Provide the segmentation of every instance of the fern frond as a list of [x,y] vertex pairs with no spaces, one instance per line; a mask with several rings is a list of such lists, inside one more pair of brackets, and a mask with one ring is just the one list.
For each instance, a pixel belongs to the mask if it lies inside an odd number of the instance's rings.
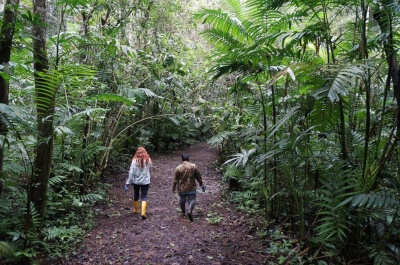
[[50,187],[56,184],[63,183],[65,181],[66,177],[64,176],[55,176],[50,178],[48,183],[49,187]]
[[103,200],[103,196],[99,194],[87,194],[85,195],[71,196],[73,206],[80,207],[84,206],[84,203],[94,203]]
[[11,207],[10,201],[9,200],[1,199],[0,197],[0,213],[2,213],[10,211]]
[[65,228],[63,227],[49,227],[45,229],[44,228],[43,232],[46,236],[45,235],[45,240],[51,240],[55,239],[59,237],[65,232]]
[[82,162],[85,163],[91,161],[95,158],[96,155],[100,154],[105,151],[110,150],[110,147],[99,146],[97,143],[90,143],[86,148],[82,150],[81,157],[83,159]]
[[4,259],[8,257],[10,257],[14,255],[14,249],[12,245],[7,242],[4,241],[0,241],[0,259]]
[[229,164],[226,168],[224,174],[224,175],[227,179],[231,179],[233,178],[238,179],[242,178],[243,174],[243,173],[238,167],[233,164]]
[[92,203],[97,202],[103,200],[103,196],[99,194],[88,194],[84,195],[78,196],[79,201],[84,202],[88,202]]
[[[30,206],[29,212],[30,210],[30,215],[33,228],[34,227],[38,227],[41,221],[40,216],[38,212],[33,203],[34,202],[31,202],[29,208]],[[27,208],[23,209],[26,210],[26,209]]]
[[237,134],[237,132],[233,131],[223,131],[225,132],[221,132],[207,141],[207,143],[213,146],[214,147],[219,147],[227,140],[232,137],[236,136]]
[[80,167],[66,163],[58,163],[57,166],[64,169],[65,171],[69,172],[73,172],[80,173],[84,171],[80,168]]
[[320,180],[324,186],[317,191],[317,202],[315,204],[322,208],[318,213],[319,218],[318,223],[318,236],[326,242],[342,242],[346,240],[351,233],[352,225],[347,208],[342,206],[341,202],[353,196],[356,183],[352,175],[353,175],[352,169],[347,167],[344,163],[339,165],[336,165],[328,171],[326,171],[324,177]]
[[70,228],[62,227],[56,227],[52,226],[54,227],[49,227],[43,230],[43,232],[45,235],[45,240],[54,240],[59,239],[60,241],[69,240],[74,240],[77,236],[78,235],[82,233],[82,229],[76,226],[68,227]]
[[356,146],[362,146],[364,143],[364,137],[359,133],[355,131],[353,131],[351,132],[352,140],[352,144]]

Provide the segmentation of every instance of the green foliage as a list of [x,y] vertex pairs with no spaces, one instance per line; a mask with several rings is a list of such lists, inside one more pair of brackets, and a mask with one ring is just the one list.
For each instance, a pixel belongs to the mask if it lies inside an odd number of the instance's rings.
[[319,216],[318,221],[318,238],[325,244],[331,244],[335,245],[339,242],[346,242],[354,224],[353,224],[352,220],[356,217],[352,217],[351,214],[346,207],[341,206],[341,202],[354,194],[355,182],[353,176],[353,169],[349,168],[346,168],[346,165],[340,165],[330,168],[330,172],[321,179],[322,187],[317,191],[316,198],[316,206],[320,208],[317,214]]
[[[51,70],[36,76],[38,85],[35,95],[34,78],[31,69],[31,36],[27,31],[35,21],[30,10],[21,8],[17,25],[10,72],[6,77],[10,84],[10,105],[0,105],[0,115],[8,124],[8,133],[0,138],[5,155],[2,177],[5,186],[0,199],[0,236],[2,253],[10,259],[26,257],[31,260],[42,250],[58,255],[83,233],[76,226],[85,220],[91,228],[90,206],[104,198],[103,174],[110,163],[131,155],[139,144],[145,146],[152,152],[171,149],[206,138],[211,145],[218,148],[225,179],[232,188],[226,194],[242,209],[250,213],[264,212],[267,221],[288,220],[287,228],[312,247],[313,255],[308,263],[333,264],[367,256],[378,264],[389,264],[396,258],[396,239],[399,177],[398,158],[398,141],[392,128],[399,108],[389,100],[396,94],[396,86],[390,84],[386,54],[387,48],[393,48],[393,61],[398,49],[398,3],[394,1],[368,3],[369,17],[357,1],[307,1],[227,0],[219,10],[204,8],[198,11],[195,18],[207,25],[202,35],[214,48],[213,55],[209,56],[209,47],[193,34],[191,10],[183,9],[177,1],[145,1],[138,5],[124,1],[56,1],[50,17],[54,18],[47,26],[48,36],[47,49]],[[52,177],[49,181],[47,216],[44,231],[24,231],[26,207],[26,184],[32,174],[32,160],[37,139],[36,134],[37,120],[35,114],[54,122],[54,147]],[[276,262],[304,262],[291,250],[293,242],[269,245],[273,254],[282,257]],[[36,230],[38,223],[36,209],[30,204],[31,222]],[[355,241],[360,246],[349,251]],[[211,216],[213,222],[220,222],[217,216]],[[55,114],[47,116],[53,105]],[[77,20],[76,14],[86,14]]]
[[256,152],[256,149],[254,148],[249,150],[243,149],[242,149],[240,153],[232,155],[233,158],[230,159],[225,162],[226,164],[231,163],[237,166],[241,164],[244,167],[249,159],[250,156]]
[[230,141],[229,140],[229,138],[237,135],[237,132],[231,131],[223,131],[225,132],[221,132],[214,136],[210,139],[209,138],[208,143],[214,147],[220,148],[224,146],[224,142]]
[[[0,136],[4,155],[1,180],[4,185],[0,195],[0,227],[1,255],[7,255],[8,261],[33,262],[39,255],[54,258],[70,248],[93,224],[91,206],[105,199],[104,173],[110,162],[131,155],[138,145],[143,145],[150,151],[171,149],[200,140],[209,133],[211,112],[208,100],[212,86],[207,84],[208,78],[203,62],[208,60],[204,43],[193,37],[193,25],[187,23],[191,18],[191,11],[183,9],[178,1],[166,0],[160,2],[146,1],[138,5],[124,1],[57,1],[49,4],[48,16],[52,18],[46,26],[48,36],[46,50],[50,68],[47,72],[33,74],[32,68],[31,33],[26,31],[37,20],[32,14],[31,6],[21,7],[17,23],[9,74],[5,76],[10,84],[10,105],[0,104],[0,116],[8,123],[8,134]],[[38,213],[31,203],[26,210],[28,183],[32,176],[32,163],[38,139],[37,130],[38,122],[51,121],[54,126],[48,129],[54,142],[52,158],[51,177],[48,184],[46,214],[42,229],[39,225]],[[26,212],[30,212],[30,219],[26,220]],[[77,20],[76,14],[83,15]],[[122,163],[112,163],[114,167]]]
[[7,242],[3,241],[0,241],[0,257],[1,259],[5,259],[9,257],[14,255],[14,251],[12,246]]
[[46,228],[43,232],[45,236],[44,240],[48,240],[50,241],[55,240],[66,241],[64,240],[74,241],[75,239],[76,238],[82,234],[82,230],[79,227],[75,226],[73,227],[68,228],[62,227],[50,227]]
[[[214,59],[210,72],[215,80],[225,79],[230,93],[221,97],[225,111],[215,111],[213,118],[219,125],[213,127],[213,137],[209,142],[222,150],[224,177],[230,184],[234,183],[241,188],[228,192],[227,196],[240,205],[248,194],[264,208],[268,220],[290,220],[288,226],[315,252],[308,258],[310,263],[326,264],[360,260],[367,262],[373,259],[377,264],[391,264],[397,255],[390,246],[396,244],[394,233],[397,223],[386,222],[395,218],[398,207],[398,168],[397,161],[398,143],[390,124],[396,124],[396,115],[390,115],[388,96],[396,82],[389,79],[383,80],[378,76],[390,76],[386,62],[391,59],[381,57],[385,52],[382,45],[391,41],[387,34],[394,34],[399,27],[396,3],[369,4],[374,18],[363,16],[368,13],[356,2],[274,1],[253,0],[245,2],[225,1],[222,9],[214,10],[203,9],[195,16],[209,26],[202,34],[215,48]],[[377,243],[375,252],[370,247],[370,243]]]
[[388,209],[389,208],[397,208],[400,206],[400,202],[398,198],[393,192],[389,191],[385,192],[380,193],[376,192],[365,194],[359,194],[349,198],[341,203],[341,205],[345,205],[346,203],[351,201],[351,206],[354,207],[378,208]]

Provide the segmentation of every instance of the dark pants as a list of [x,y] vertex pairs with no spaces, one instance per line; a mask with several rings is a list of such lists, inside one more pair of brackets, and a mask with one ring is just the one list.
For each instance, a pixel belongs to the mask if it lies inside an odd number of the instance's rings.
[[134,190],[134,201],[138,201],[139,199],[139,193],[141,190],[141,199],[142,201],[146,201],[147,197],[148,190],[149,188],[149,184],[145,185],[141,185],[133,184]]
[[179,201],[182,212],[183,213],[185,213],[185,206],[187,202],[188,204],[188,209],[187,213],[192,215],[194,207],[196,203],[196,193],[179,193],[179,197],[180,199]]

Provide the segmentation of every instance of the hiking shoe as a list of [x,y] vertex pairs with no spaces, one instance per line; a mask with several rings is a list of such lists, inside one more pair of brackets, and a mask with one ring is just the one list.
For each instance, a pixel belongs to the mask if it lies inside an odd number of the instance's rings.
[[192,213],[189,213],[187,214],[190,221],[191,222],[193,222],[193,217]]

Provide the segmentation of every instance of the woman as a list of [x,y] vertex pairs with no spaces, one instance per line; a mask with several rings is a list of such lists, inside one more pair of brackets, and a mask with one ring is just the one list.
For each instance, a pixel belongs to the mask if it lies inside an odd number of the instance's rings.
[[133,157],[129,172],[129,177],[125,184],[126,188],[131,184],[133,184],[134,190],[134,213],[138,213],[139,203],[139,192],[141,192],[141,198],[142,202],[141,209],[141,215],[142,219],[146,219],[146,209],[147,203],[146,198],[150,183],[150,167],[152,166],[152,162],[150,157],[145,148],[139,147]]

